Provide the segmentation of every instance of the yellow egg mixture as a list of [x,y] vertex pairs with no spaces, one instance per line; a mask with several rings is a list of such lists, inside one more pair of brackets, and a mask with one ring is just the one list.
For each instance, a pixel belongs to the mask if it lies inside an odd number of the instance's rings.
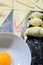
[[0,53],[0,65],[11,65],[11,61],[12,61],[11,57],[8,53],[4,52],[2,53]]

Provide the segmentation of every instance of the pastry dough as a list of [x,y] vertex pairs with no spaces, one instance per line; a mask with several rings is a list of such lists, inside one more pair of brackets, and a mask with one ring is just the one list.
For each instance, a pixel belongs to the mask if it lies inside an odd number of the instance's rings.
[[41,28],[40,31],[40,37],[43,37],[43,28]]
[[29,17],[30,18],[43,18],[43,14],[38,12],[36,12],[32,13]]
[[40,37],[41,35],[40,36],[40,31],[41,27],[31,27],[27,29],[26,30],[24,34],[24,38],[26,41],[27,37],[28,36]]
[[41,27],[31,27],[27,29],[26,30],[24,34],[24,38],[26,41],[27,37],[27,36],[31,36],[38,37],[43,37],[43,28]]
[[43,21],[42,23],[42,29],[43,27]]
[[38,18],[34,18],[30,20],[27,25],[29,28],[29,25],[36,26],[41,26],[42,24],[42,20]]
[[[33,37],[43,37],[43,21],[42,20],[43,19],[43,14],[38,12],[33,13],[32,15],[30,15],[30,19],[27,25],[28,28],[26,30],[24,34],[24,38],[26,42],[28,36],[33,36]],[[41,18],[42,18],[42,19]]]

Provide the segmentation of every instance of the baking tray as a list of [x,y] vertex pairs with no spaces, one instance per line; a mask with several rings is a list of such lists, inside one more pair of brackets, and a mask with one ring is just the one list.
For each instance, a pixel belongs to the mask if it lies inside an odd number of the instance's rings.
[[[27,38],[26,42],[28,45],[30,49],[32,58],[31,65],[43,65],[43,37],[35,37],[31,36]],[[29,16],[30,15],[35,12],[37,11],[31,11],[29,15],[27,17],[25,22],[21,33],[21,36],[24,40],[24,33],[27,27],[27,23],[28,23],[30,19]],[[38,11],[39,13],[43,13],[42,11]],[[42,20],[43,20],[43,19],[42,18]]]

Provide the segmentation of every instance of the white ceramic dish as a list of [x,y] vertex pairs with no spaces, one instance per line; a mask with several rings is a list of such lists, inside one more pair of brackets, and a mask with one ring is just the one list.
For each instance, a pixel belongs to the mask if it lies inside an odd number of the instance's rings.
[[9,53],[11,55],[12,59],[12,64],[10,65],[31,65],[31,55],[30,50],[28,46],[24,41],[22,41],[24,40],[19,37],[13,34],[9,33],[0,33],[0,52],[4,52],[4,51]]

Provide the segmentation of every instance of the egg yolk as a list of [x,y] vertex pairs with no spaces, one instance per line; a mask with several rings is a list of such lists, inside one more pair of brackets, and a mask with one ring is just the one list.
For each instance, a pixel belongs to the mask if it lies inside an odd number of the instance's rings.
[[8,53],[4,52],[2,53],[0,53],[0,65],[11,65],[11,60],[12,62],[10,55]]

